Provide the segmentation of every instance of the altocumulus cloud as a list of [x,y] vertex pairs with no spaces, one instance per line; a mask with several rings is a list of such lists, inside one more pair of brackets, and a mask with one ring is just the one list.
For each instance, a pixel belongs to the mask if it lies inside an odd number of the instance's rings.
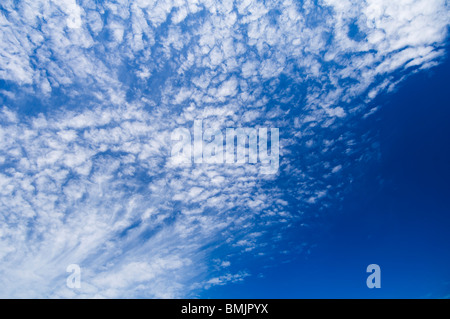
[[[219,252],[233,251],[237,254],[270,254],[269,242],[276,240],[311,207],[325,207],[330,199],[339,197],[352,177],[344,173],[352,161],[364,161],[366,156],[377,155],[370,136],[358,136],[349,129],[374,112],[366,105],[379,94],[392,91],[406,76],[437,64],[444,58],[449,16],[448,3],[444,0],[378,0],[356,1],[337,0],[301,1],[108,1],[17,1],[3,0],[0,6],[0,284],[2,297],[189,297],[200,289],[244,280],[251,274],[230,266],[229,255],[217,256]],[[201,119],[207,127],[221,130],[227,127],[280,127],[280,169],[276,175],[261,175],[257,165],[172,165],[170,161],[171,132],[179,127],[191,127],[195,119]],[[82,288],[70,289],[65,286],[66,266],[74,263],[82,266]]]

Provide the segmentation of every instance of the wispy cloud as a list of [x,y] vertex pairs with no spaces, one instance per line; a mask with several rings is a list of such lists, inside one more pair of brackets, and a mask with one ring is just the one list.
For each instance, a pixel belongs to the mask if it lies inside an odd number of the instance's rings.
[[[238,270],[234,274],[226,261],[218,271],[212,271],[211,256],[225,246],[251,255],[263,246],[269,229],[273,239],[303,214],[288,211],[289,206],[326,205],[327,198],[339,195],[351,177],[344,175],[351,159],[364,160],[362,149],[371,144],[367,136],[356,136],[348,128],[374,110],[367,109],[367,103],[380,93],[392,90],[407,75],[433,66],[443,58],[449,18],[448,4],[445,0],[359,1],[314,1],[271,3],[256,1],[173,1],[14,1],[4,0],[0,6],[0,100],[2,104],[0,119],[0,297],[183,297],[211,286],[244,280],[248,273]],[[170,133],[179,126],[190,127],[194,119],[203,119],[205,124],[219,128],[249,126],[280,127],[281,161],[280,172],[274,176],[261,175],[255,166],[197,165],[183,167],[170,165]],[[65,286],[66,266],[77,262],[83,269],[82,289],[73,291]],[[275,186],[273,180],[278,178],[283,181]]]

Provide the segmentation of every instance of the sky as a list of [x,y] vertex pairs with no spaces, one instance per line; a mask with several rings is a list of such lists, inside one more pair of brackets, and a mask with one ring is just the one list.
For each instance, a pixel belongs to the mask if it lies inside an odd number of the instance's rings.
[[[446,0],[286,1],[80,1],[70,0],[2,1],[0,7],[0,297],[5,298],[450,298],[449,201],[449,69],[448,50],[449,4]],[[263,163],[178,163],[172,160],[173,132],[181,128],[193,133],[194,122],[201,119],[204,129],[224,132],[228,128],[279,128],[279,167],[274,174],[264,174]],[[381,289],[368,289],[366,266],[377,263],[381,269]],[[67,266],[74,264],[81,268],[81,287],[74,288],[67,284]]]
[[[233,296],[240,298],[267,297],[277,298],[450,298],[450,232],[450,202],[449,198],[450,160],[450,128],[448,124],[450,119],[448,82],[450,78],[450,61],[446,61],[438,68],[428,73],[423,73],[413,76],[394,93],[377,98],[373,103],[384,107],[373,118],[378,133],[380,146],[380,157],[370,162],[356,181],[356,185],[346,195],[341,206],[332,206],[327,210],[328,215],[322,218],[327,227],[315,227],[314,248],[307,254],[300,252],[276,261],[246,265],[260,275],[241,283],[239,289],[232,286],[205,292],[201,297],[222,298]],[[366,285],[366,267],[374,262],[382,269],[382,289],[368,289]]]

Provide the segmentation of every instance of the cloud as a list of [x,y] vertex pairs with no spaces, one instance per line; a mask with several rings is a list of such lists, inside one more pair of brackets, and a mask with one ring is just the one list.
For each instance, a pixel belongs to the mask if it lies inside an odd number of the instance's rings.
[[[232,258],[240,254],[272,253],[265,244],[282,236],[290,226],[301,220],[308,207],[326,207],[327,201],[341,193],[350,177],[345,175],[348,166],[374,153],[370,137],[351,133],[352,125],[374,111],[366,105],[379,94],[392,89],[409,74],[432,67],[444,58],[449,16],[448,4],[442,0],[284,2],[280,3],[215,1],[128,1],[96,3],[89,1],[5,1],[0,6],[0,100],[2,107],[0,117],[0,265],[1,297],[192,297],[199,289],[246,280],[247,272],[223,272],[231,265],[238,267]],[[222,129],[229,127],[280,127],[280,171],[276,176],[262,176],[255,165],[204,165],[174,166],[169,161],[172,131],[180,127],[190,129],[195,119],[203,119],[206,126]],[[73,291],[65,286],[66,266],[77,262],[82,268],[82,289]],[[218,271],[209,263],[214,258],[226,259]],[[338,175],[342,183],[332,182]]]

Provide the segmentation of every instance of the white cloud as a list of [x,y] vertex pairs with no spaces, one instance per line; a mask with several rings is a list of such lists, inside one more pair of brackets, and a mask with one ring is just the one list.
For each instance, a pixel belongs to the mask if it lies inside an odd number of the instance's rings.
[[[240,3],[203,1],[125,1],[101,5],[71,0],[61,2],[4,0],[0,13],[0,78],[9,84],[0,91],[2,110],[0,114],[0,246],[1,296],[37,297],[186,297],[196,290],[243,280],[249,273],[211,273],[208,265],[211,255],[201,247],[223,245],[239,248],[239,253],[252,253],[264,245],[264,229],[270,226],[274,237],[283,233],[285,225],[302,217],[287,212],[286,207],[292,204],[283,197],[285,191],[303,205],[320,205],[334,194],[327,179],[330,175],[341,174],[359,139],[338,126],[357,113],[372,114],[362,105],[350,110],[347,105],[356,99],[369,101],[385,90],[391,89],[400,81],[391,74],[432,67],[443,56],[449,18],[448,4],[443,0],[320,1],[320,5],[332,8],[318,13],[314,3],[244,1]],[[218,129],[246,125],[278,127],[283,134],[280,172],[292,180],[293,189],[282,190],[266,182],[277,178],[259,175],[256,166],[208,165],[173,166],[168,160],[171,134],[175,128],[191,123],[195,119],[205,119]],[[66,265],[79,263],[83,272],[83,288],[77,292],[65,287]],[[43,105],[40,115],[24,114],[25,94]],[[341,152],[343,157],[325,167],[317,164],[328,151]],[[230,256],[220,256],[222,268],[238,266]],[[338,136],[335,144],[326,140],[319,128]],[[348,35],[352,22],[363,36],[359,39]],[[291,153],[301,151],[301,162]]]

